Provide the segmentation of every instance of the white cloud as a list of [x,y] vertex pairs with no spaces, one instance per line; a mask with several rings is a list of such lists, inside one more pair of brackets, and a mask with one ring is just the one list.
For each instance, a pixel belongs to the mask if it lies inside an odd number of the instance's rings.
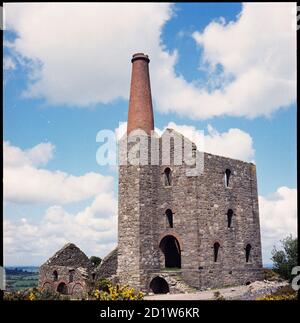
[[[222,115],[228,115],[254,117],[260,115],[268,115],[280,107],[287,106],[295,101],[296,41],[296,3],[246,3],[237,21],[226,24],[222,22],[213,22],[207,26],[203,33],[195,32],[193,36],[195,40],[204,50],[205,66],[209,65],[208,82],[213,85],[220,80],[227,80],[221,89],[200,88],[194,83],[189,83],[181,76],[176,75],[175,66],[178,59],[178,51],[169,54],[161,39],[162,26],[171,19],[173,5],[161,3],[128,4],[98,3],[27,4],[5,4],[7,27],[15,30],[19,36],[10,46],[18,56],[26,57],[32,60],[31,82],[27,90],[28,96],[43,96],[52,104],[63,104],[83,107],[98,103],[107,103],[119,98],[128,98],[130,78],[130,58],[133,53],[142,51],[150,55],[152,90],[156,107],[162,112],[175,112],[183,116],[202,119]],[[214,72],[214,67],[218,64],[222,65],[225,72],[221,75]]]
[[251,136],[247,133],[237,128],[231,128],[226,132],[220,133],[208,123],[207,130],[207,134],[199,130],[193,126],[182,125],[178,125],[171,121],[166,128],[171,128],[177,131],[185,136],[191,140],[199,147],[203,147],[203,151],[213,154],[232,158],[247,161],[253,161],[254,154],[253,141]]
[[81,176],[76,176],[59,171],[52,171],[37,167],[45,164],[52,158],[54,147],[51,143],[41,143],[28,150],[22,150],[18,147],[13,146],[8,142],[4,142],[4,197],[5,201],[20,203],[69,203],[84,200],[95,196],[100,192],[110,192],[113,188],[113,181],[112,177],[102,175],[98,173],[89,172]]
[[211,22],[202,33],[198,32],[193,33],[194,40],[204,49],[204,56],[203,60],[213,70],[219,63],[223,68],[224,74],[234,79],[225,85],[221,91],[215,90],[206,98],[211,101],[216,100],[213,114],[218,115],[224,113],[233,115],[253,117],[259,115],[268,115],[280,107],[287,106],[295,101],[296,95],[296,3],[244,3],[238,21],[225,24],[224,20]]
[[43,95],[52,103],[59,103],[82,106],[100,102],[107,103],[119,97],[127,98],[129,92],[130,64],[131,55],[135,52],[145,51],[150,54],[154,61],[159,62],[159,57],[161,53],[159,42],[160,29],[169,18],[171,13],[169,4],[156,4],[96,3],[80,3],[56,4],[47,3],[43,4],[5,4],[7,27],[16,30],[19,37],[14,43],[15,52],[36,62],[32,72],[36,79],[27,90],[28,95],[36,96]]
[[[226,132],[220,133],[208,123],[206,135],[204,131],[200,130],[193,126],[187,125],[179,125],[174,122],[170,122],[162,129],[154,128],[158,135],[162,135],[166,128],[171,128],[182,134],[196,144],[198,149],[213,154],[236,159],[253,162],[255,151],[253,147],[253,141],[251,136],[247,133],[237,128],[231,128]],[[121,122],[115,131],[118,139],[119,139],[126,133],[127,123],[125,122]]]
[[16,65],[13,59],[9,56],[4,56],[3,59],[3,69],[6,70],[10,70],[8,69],[14,70],[16,67]]
[[280,247],[279,241],[291,234],[295,237],[297,236],[297,189],[290,188],[283,186],[284,187],[279,187],[275,193],[265,197],[259,196],[260,221],[261,225],[261,230],[263,254],[264,263],[270,263],[271,252],[274,245]]
[[79,212],[73,214],[68,212],[60,206],[53,206],[47,209],[41,220],[37,222],[33,222],[24,217],[18,221],[4,220],[4,256],[6,264],[21,265],[30,265],[34,264],[39,265],[52,255],[66,243],[73,242],[85,252],[88,256],[95,255],[103,257],[115,247],[117,238],[117,202],[113,195],[108,193],[100,193],[95,198],[91,205]]
[[11,145],[9,141],[4,141],[3,146],[4,162],[4,166],[6,167],[29,166],[39,166],[47,164],[53,157],[53,154],[55,147],[52,143],[41,143],[37,145],[32,148],[25,150],[23,150],[18,147]]

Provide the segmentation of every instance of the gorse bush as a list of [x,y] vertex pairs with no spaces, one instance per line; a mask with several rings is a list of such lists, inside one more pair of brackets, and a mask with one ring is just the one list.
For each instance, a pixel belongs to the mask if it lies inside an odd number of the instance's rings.
[[106,286],[108,287],[108,291],[96,289],[92,294],[92,296],[98,300],[142,300],[144,296],[143,292],[138,292],[133,289],[135,288],[130,288],[129,286],[125,286],[113,285],[110,283]]

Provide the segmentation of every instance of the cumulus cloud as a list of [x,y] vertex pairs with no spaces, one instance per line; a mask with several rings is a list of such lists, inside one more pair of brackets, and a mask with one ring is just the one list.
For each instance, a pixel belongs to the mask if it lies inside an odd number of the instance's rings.
[[[253,147],[253,141],[251,136],[247,133],[237,128],[232,128],[225,132],[221,133],[208,123],[207,130],[207,134],[203,131],[191,125],[179,125],[174,122],[169,122],[168,125],[160,129],[155,127],[155,131],[161,136],[164,131],[168,128],[174,129],[175,130],[194,142],[199,150],[213,154],[236,159],[253,162],[255,151]],[[115,132],[118,139],[120,139],[126,132],[127,126],[127,122],[121,122]]]
[[19,147],[14,146],[13,147],[9,141],[4,141],[3,146],[4,166],[8,167],[29,166],[39,166],[47,164],[53,157],[55,146],[50,143],[41,143],[29,149],[25,150],[20,149]]
[[185,136],[194,142],[198,147],[202,147],[205,152],[232,158],[246,161],[250,161],[254,158],[254,154],[253,141],[251,136],[247,133],[237,128],[231,128],[226,132],[220,133],[208,123],[207,130],[207,134],[203,131],[197,130],[197,128],[193,126],[183,125],[178,125],[174,122],[170,122],[166,128],[171,128],[177,131]]
[[[31,60],[30,82],[25,94],[32,97],[41,96],[46,98],[50,104],[63,104],[84,107],[94,104],[111,102],[118,98],[128,99],[130,76],[130,58],[133,53],[142,51],[148,53],[151,59],[151,75],[153,94],[156,108],[162,112],[174,112],[186,117],[203,119],[223,115],[254,117],[261,115],[268,115],[279,108],[287,106],[296,100],[296,3],[246,3],[236,21],[227,23],[223,20],[211,22],[203,32],[194,32],[193,37],[197,44],[203,48],[204,55],[200,67],[207,69],[207,85],[197,86],[197,82],[187,82],[183,76],[175,74],[175,65],[180,58],[178,50],[169,53],[161,40],[162,27],[172,18],[174,5],[162,3],[129,4],[97,3],[27,4],[5,4],[7,28],[15,30],[18,36],[10,45],[10,49],[17,56]],[[222,73],[216,72],[216,67],[221,67]]]
[[270,263],[271,252],[274,245],[280,248],[280,243],[279,241],[291,234],[295,237],[297,236],[297,189],[290,188],[283,186],[278,188],[276,192],[268,196],[259,196],[259,206],[260,212],[261,232],[262,240],[263,258],[265,263]]
[[23,150],[18,147],[12,145],[8,142],[4,142],[3,148],[4,160],[4,200],[17,203],[60,203],[62,204],[80,201],[96,196],[100,192],[108,192],[112,190],[113,186],[113,181],[112,177],[102,175],[98,173],[89,172],[81,176],[76,176],[59,171],[52,171],[38,167],[46,164],[52,158],[54,147],[51,143],[41,143],[27,150]]
[[222,67],[224,75],[233,79],[219,89],[213,90],[207,99],[211,100],[216,99],[215,111],[216,115],[223,113],[240,116],[246,116],[253,117],[259,115],[268,115],[279,107],[287,106],[296,100],[296,5],[292,3],[244,3],[243,8],[236,22],[225,23],[224,19],[210,23],[203,32],[195,32],[193,36],[198,45],[202,47],[204,52],[202,63],[207,64],[209,69],[214,71],[218,65]]
[[52,255],[66,243],[72,242],[78,245],[88,256],[95,255],[103,257],[112,249],[115,247],[117,238],[117,202],[114,196],[109,193],[100,193],[95,198],[91,204],[78,213],[68,213],[62,206],[56,205],[47,209],[40,221],[33,222],[25,218],[16,221],[12,221],[8,219],[4,219],[4,258],[6,264],[23,265],[30,265],[34,264],[39,265]]
[[153,61],[159,62],[162,54],[159,42],[160,29],[171,16],[170,4],[156,4],[96,3],[82,3],[56,4],[47,3],[43,4],[9,4],[5,5],[7,28],[15,30],[19,37],[14,41],[13,48],[18,55],[31,59],[33,63],[31,73],[34,80],[29,86],[26,92],[28,96],[45,96],[52,104],[63,104],[81,106],[99,103],[108,103],[120,97],[127,98],[129,92],[130,62],[131,55],[135,52],[145,51],[152,57]]

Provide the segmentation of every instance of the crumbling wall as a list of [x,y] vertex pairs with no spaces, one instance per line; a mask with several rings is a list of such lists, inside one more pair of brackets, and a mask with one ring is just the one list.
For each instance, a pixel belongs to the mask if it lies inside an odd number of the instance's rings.
[[116,274],[118,262],[118,249],[117,247],[114,249],[105,257],[97,268],[96,271],[96,279],[98,280],[104,278],[108,278]]

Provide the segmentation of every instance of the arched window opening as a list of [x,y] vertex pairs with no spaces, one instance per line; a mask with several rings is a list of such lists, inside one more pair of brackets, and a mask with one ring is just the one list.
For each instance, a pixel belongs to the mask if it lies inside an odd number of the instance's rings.
[[164,180],[165,186],[171,186],[172,181],[172,177],[171,170],[168,166],[164,171]]
[[180,246],[178,241],[175,237],[171,235],[166,235],[161,241],[159,246],[163,253],[164,253],[165,259],[165,267],[168,268],[181,268],[181,253]]
[[61,294],[67,295],[68,293],[67,285],[66,284],[62,282],[62,283],[59,284],[57,288],[57,292]]
[[94,272],[92,275],[92,279],[95,280],[96,276],[96,274]]
[[58,279],[58,273],[55,269],[55,271],[53,271],[52,275],[53,281],[57,281]]
[[169,292],[169,286],[165,279],[162,278],[158,276],[154,278],[153,278],[150,284],[150,289],[154,292],[152,293],[159,294],[165,294]]
[[252,248],[250,244],[247,244],[246,249],[245,247],[246,255],[246,262],[248,263],[250,259],[251,250]]
[[166,211],[167,227],[172,228],[173,228],[173,212],[169,209],[167,210]]
[[232,209],[229,209],[227,213],[227,221],[228,227],[229,229],[232,225],[232,221],[233,213]]
[[214,249],[214,262],[217,262],[218,260],[218,256],[220,245],[218,242],[215,242],[213,247]]
[[69,281],[70,283],[74,281],[75,270],[69,270]]
[[231,172],[230,169],[226,169],[225,174],[225,186],[228,187],[229,187],[230,181]]

